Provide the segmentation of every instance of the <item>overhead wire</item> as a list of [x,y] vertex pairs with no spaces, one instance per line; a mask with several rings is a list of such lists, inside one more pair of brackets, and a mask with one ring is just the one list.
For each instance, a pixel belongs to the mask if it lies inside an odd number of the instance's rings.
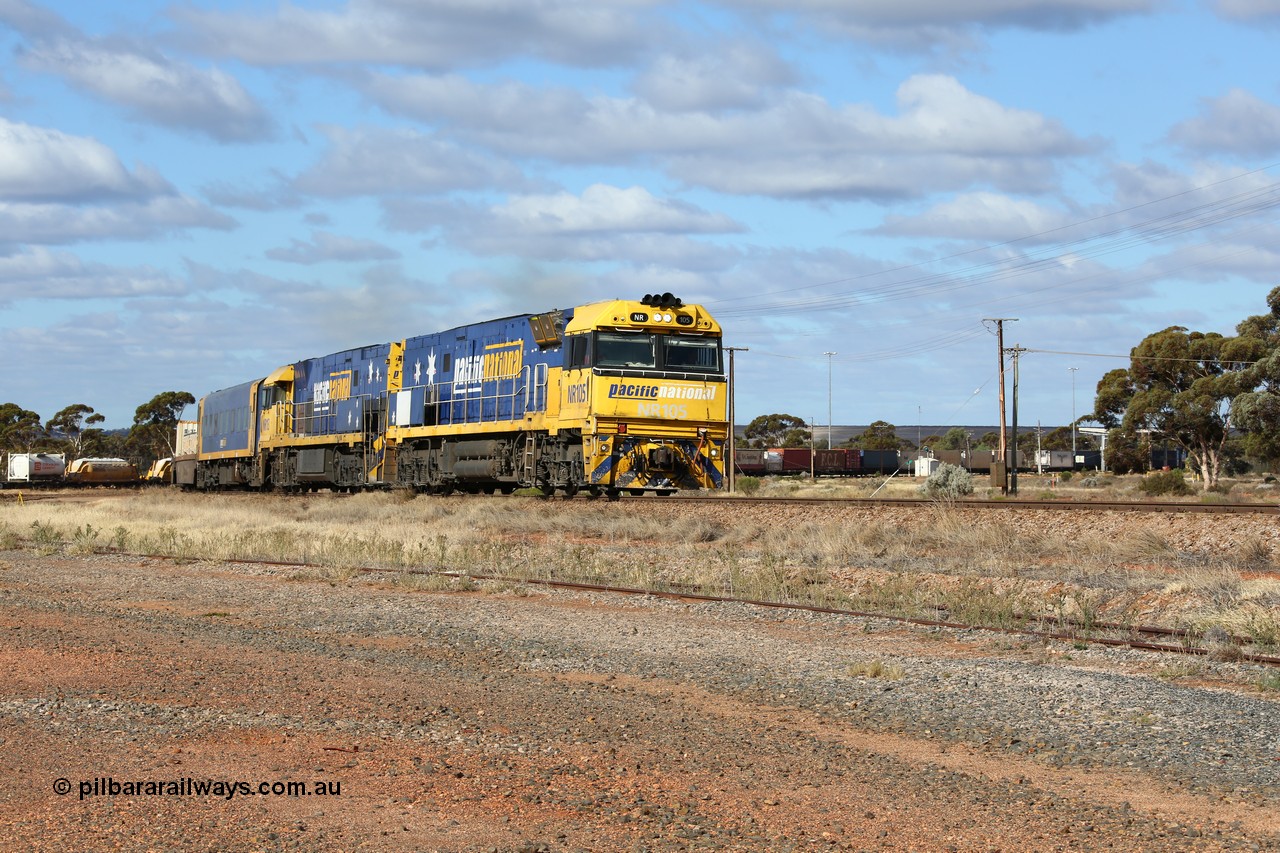
[[[969,249],[926,261],[901,266],[887,270],[877,271],[833,281],[799,286],[757,295],[770,295],[839,284],[896,270],[916,268],[932,263],[948,260],[1040,238],[1052,234],[1137,210],[1247,177],[1266,172],[1280,164],[1271,164],[1217,181],[1191,188],[1163,197],[1091,217],[1087,219],[1012,239]],[[709,304],[754,297],[744,296],[713,301]]]
[[[1280,181],[1151,217],[1137,224],[1123,224],[1111,229],[1050,245],[1052,255],[1029,255],[1011,264],[1009,257],[991,259],[951,272],[929,273],[860,290],[764,304],[730,306],[723,303],[757,300],[772,295],[791,293],[924,268],[930,264],[992,250],[1101,221],[1264,172],[1278,164],[1273,164],[1238,175],[1075,223],[927,261],[864,274],[836,281],[712,301],[721,305],[716,314],[722,317],[759,315],[782,316],[836,310],[856,304],[878,303],[945,294],[994,284],[1072,262],[1102,257],[1272,210],[1280,206]],[[978,330],[959,329],[893,348],[849,354],[837,360],[844,362],[883,360],[945,349],[981,335]],[[1037,301],[1038,306],[1080,298],[1079,284],[1107,276],[1110,270],[1102,269],[1019,293],[1013,298],[1016,303],[1050,291],[1062,290],[1055,299]],[[1191,261],[1183,268],[1200,266],[1255,250],[1251,246]],[[1125,283],[1142,281],[1156,273],[1148,273],[1125,279]],[[1254,231],[1268,223],[1257,223],[1242,233]]]
[[[1051,246],[1055,254],[1038,256],[1030,254],[1015,262],[1003,256],[947,272],[925,273],[909,278],[859,290],[761,304],[732,306],[723,303],[757,300],[768,294],[729,297],[707,304],[720,304],[716,316],[741,316],[767,312],[772,316],[831,310],[861,303],[897,301],[927,295],[937,295],[996,283],[1062,265],[1067,258],[1073,261],[1098,258],[1189,233],[1280,207],[1280,181],[1263,187],[1149,219],[1137,226],[1128,225]],[[843,283],[909,270],[919,270],[935,260],[865,274],[838,282]],[[774,293],[786,293],[821,285],[812,285]],[[1015,242],[1009,241],[994,248]]]

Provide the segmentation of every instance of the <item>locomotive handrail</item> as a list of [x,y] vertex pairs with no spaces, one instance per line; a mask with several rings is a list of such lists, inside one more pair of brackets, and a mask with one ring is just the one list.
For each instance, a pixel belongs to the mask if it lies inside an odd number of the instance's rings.
[[[425,385],[421,384],[405,387],[403,391],[449,387],[454,389],[448,399],[430,399],[433,395],[424,393],[424,406],[435,409],[435,424],[445,423],[458,424],[497,422],[520,419],[529,408],[531,391],[545,386],[545,379],[541,385],[531,381],[531,368],[546,365],[525,365],[519,373],[481,380],[480,385],[482,393],[457,393],[457,385],[446,383],[442,385]],[[493,384],[493,393],[483,393],[485,384]],[[504,411],[500,404],[504,400],[509,401],[509,412]],[[473,405],[477,410],[476,418],[470,417]]]
[[[341,432],[364,432],[364,416],[370,403],[374,401],[374,395],[366,393],[335,400],[321,401],[329,410],[316,413],[316,400],[292,404],[290,433],[299,436],[331,435]],[[361,425],[353,425],[350,429],[340,430],[337,421],[337,404],[347,400],[360,400]],[[300,410],[306,414],[298,414]]]

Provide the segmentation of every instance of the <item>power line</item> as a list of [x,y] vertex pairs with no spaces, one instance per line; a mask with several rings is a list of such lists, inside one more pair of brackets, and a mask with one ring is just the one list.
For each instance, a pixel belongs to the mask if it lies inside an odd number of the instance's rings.
[[[1024,352],[1033,353],[1065,355],[1087,357],[1122,359],[1126,360],[1161,361],[1201,364],[1210,359],[1203,359],[1167,357],[1126,354],[1127,355],[1061,351],[1027,348]],[[1248,361],[1232,359],[1221,359],[1220,362],[1224,364],[1250,366],[1260,362],[1254,361]]]
[[[717,316],[741,316],[764,313],[783,315],[841,308],[864,302],[883,302],[934,295],[996,283],[1063,264],[1064,259],[1092,259],[1168,239],[1280,207],[1280,181],[1149,218],[1142,222],[1122,226],[1053,245],[1054,254],[1047,256],[1028,255],[1015,263],[1005,256],[945,273],[922,272],[928,265],[1002,247],[1084,225],[1151,206],[1265,171],[1268,167],[1065,226],[923,262],[878,270],[834,281],[710,301],[717,306]],[[922,274],[869,288],[758,304],[741,304],[735,307],[728,303],[752,303],[770,297],[891,275],[914,270]],[[1063,287],[1072,282],[1063,282],[1046,288]]]

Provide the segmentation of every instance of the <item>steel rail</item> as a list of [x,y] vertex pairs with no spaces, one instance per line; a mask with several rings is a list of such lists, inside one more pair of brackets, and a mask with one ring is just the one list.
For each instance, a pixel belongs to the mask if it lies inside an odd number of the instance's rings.
[[[1048,631],[982,625],[941,620],[789,602],[777,602],[741,598],[689,591],[663,591],[584,582],[536,579],[441,570],[385,569],[361,568],[360,572],[379,573],[403,572],[513,583],[525,583],[575,590],[655,597],[672,600],[687,600],[717,603],[734,603],[764,608],[784,609],[861,618],[872,618],[925,627],[940,627],[958,630],[974,630],[1138,649],[1209,657],[1214,650],[1183,644],[1172,645],[1120,638],[1086,636],[1078,632]],[[1115,626],[1121,630],[1176,637],[1188,637],[1187,632],[1181,629],[1167,629],[1150,626],[1134,629],[1123,626]],[[1240,660],[1280,667],[1280,657],[1246,652],[1236,646]],[[1042,621],[1062,621],[1045,616]]]
[[[1095,511],[1149,513],[1248,514],[1280,515],[1280,504],[1202,504],[1161,501],[1094,501],[1007,499],[960,499],[951,501],[923,498],[766,497],[731,496],[720,493],[628,496],[627,503],[638,500],[646,502],[700,504],[722,507],[743,504],[784,505],[809,505],[833,507],[895,507],[908,509],[938,507],[961,509],[994,510]],[[138,493],[136,487],[100,489],[38,490],[22,491],[16,489],[0,490],[0,497],[13,497],[16,501],[51,500],[78,497],[121,497]],[[576,496],[556,495],[490,495],[460,491],[447,495],[431,495],[435,498],[466,499],[507,498],[530,501],[598,500],[579,492]],[[216,491],[219,496],[270,496],[293,500],[319,497],[340,499],[350,497],[349,493],[330,492],[290,494],[278,492],[228,489]]]
[[[819,605],[740,598],[704,592],[695,587],[679,590],[659,590],[584,582],[446,570],[385,567],[349,567],[355,571],[366,574],[406,574],[546,586],[553,588],[712,603],[733,603],[756,607],[885,620],[914,626],[986,631],[1005,634],[1199,656],[1212,656],[1216,650],[1188,645],[1192,633],[1184,629],[1153,626],[1128,626],[1117,623],[1095,623],[1085,624],[1048,615],[1027,618],[1028,621],[1051,622],[1073,630],[1052,631],[977,624]],[[291,568],[325,569],[330,567],[312,563],[244,558],[194,558],[206,561]],[[1233,659],[1272,666],[1280,666],[1280,657],[1243,651],[1243,638],[1228,635],[1236,654]],[[1118,637],[1091,636],[1096,629],[1176,638],[1182,641],[1175,645]],[[171,561],[194,559],[163,554],[136,554],[112,548],[97,548],[94,553]]]
[[[632,498],[660,502],[702,503],[719,505],[749,504],[806,505],[921,508],[942,507],[961,509],[996,509],[1139,512],[1154,513],[1260,514],[1280,515],[1280,504],[1198,504],[1152,501],[1088,501],[1001,499],[962,499],[951,501],[922,498],[851,498],[829,497],[734,497],[715,495],[673,495],[668,497]],[[547,497],[517,496],[529,500],[547,500]]]
[[[1028,621],[1052,622],[1074,630],[1051,631],[976,624],[887,613],[798,603],[749,599],[703,592],[695,588],[680,590],[659,590],[584,582],[437,569],[379,567],[350,567],[355,571],[365,574],[405,574],[545,586],[552,588],[658,598],[666,600],[741,604],[754,607],[798,611],[866,619],[877,619],[915,626],[984,631],[1005,634],[1197,656],[1212,656],[1216,650],[1188,645],[1191,633],[1184,629],[1153,626],[1126,626],[1113,623],[1094,623],[1087,625],[1051,616],[1028,617]],[[324,569],[329,567],[310,563],[239,558],[231,558],[219,562],[292,568]],[[1090,632],[1099,629],[1181,639],[1177,645],[1119,637],[1090,636]],[[1229,636],[1239,660],[1271,666],[1280,666],[1280,657],[1247,652],[1240,648],[1241,638]],[[112,549],[98,549],[104,553],[168,560],[178,559],[162,554],[129,554]]]

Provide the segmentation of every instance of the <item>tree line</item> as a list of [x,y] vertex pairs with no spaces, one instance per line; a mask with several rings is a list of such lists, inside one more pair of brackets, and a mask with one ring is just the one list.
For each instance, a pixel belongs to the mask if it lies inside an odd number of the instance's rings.
[[155,460],[173,455],[177,423],[185,407],[195,403],[195,397],[188,392],[168,391],[159,394],[136,408],[132,427],[110,432],[99,427],[106,419],[87,404],[79,403],[65,407],[46,421],[37,413],[12,402],[0,403],[0,451],[15,453],[47,452],[64,454],[70,459],[97,457],[116,457],[130,459],[143,468]]
[[[985,451],[999,449],[999,434],[995,431],[989,431],[979,436],[959,427],[953,427],[941,435],[931,434],[922,438],[919,445],[910,439],[896,434],[896,425],[877,419],[861,433],[835,446],[840,447],[882,450],[914,451],[922,447],[945,450]],[[828,443],[821,435],[821,428],[815,437],[804,420],[790,414],[772,414],[756,417],[744,429],[739,441],[752,448],[809,447],[812,438],[813,446],[825,449]],[[1039,448],[1045,450],[1072,450],[1072,429],[1067,426],[1052,429],[1040,436]],[[1086,450],[1097,449],[1097,443],[1089,436],[1077,435],[1075,449]]]

